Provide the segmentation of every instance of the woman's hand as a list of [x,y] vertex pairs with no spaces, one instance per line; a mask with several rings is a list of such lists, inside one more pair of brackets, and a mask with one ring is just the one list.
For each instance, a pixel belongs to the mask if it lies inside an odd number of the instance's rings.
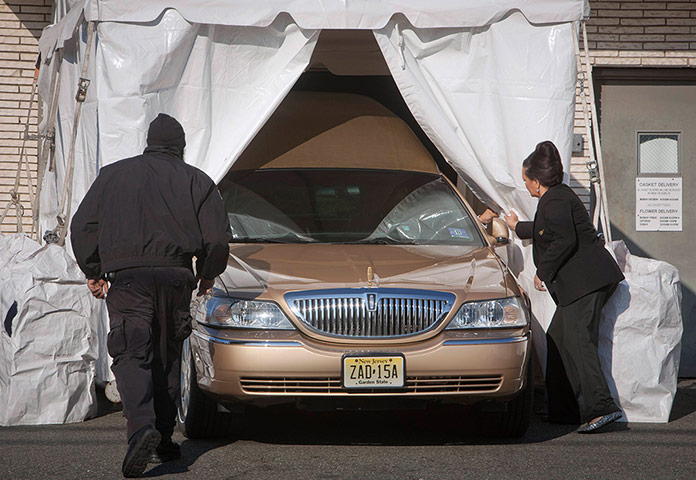
[[493,218],[497,218],[499,215],[495,212],[488,208],[483,212],[483,213],[478,216],[480,222],[484,224],[486,224],[490,223],[493,219]]
[[513,211],[511,209],[508,215],[504,215],[504,220],[505,222],[511,230],[515,231],[516,226],[519,220],[517,214]]
[[534,283],[535,289],[537,289],[539,291],[546,291],[546,288],[545,288],[543,283],[540,278],[536,275],[535,275],[534,279]]

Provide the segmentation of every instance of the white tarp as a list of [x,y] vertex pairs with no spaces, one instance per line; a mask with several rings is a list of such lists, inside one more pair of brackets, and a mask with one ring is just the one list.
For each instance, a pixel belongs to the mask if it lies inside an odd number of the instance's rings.
[[[275,109],[307,66],[319,32],[302,30],[286,18],[280,18],[268,27],[239,27],[190,24],[174,10],[168,10],[156,23],[147,25],[112,23],[98,23],[97,40],[89,61],[88,76],[91,83],[82,111],[75,153],[75,174],[72,189],[72,204],[77,205],[102,166],[143,152],[149,122],[160,112],[165,112],[180,120],[185,129],[187,138],[186,161],[201,168],[218,181]],[[78,34],[84,41],[66,43],[61,75],[60,104],[56,137],[56,172],[47,172],[41,203],[41,232],[55,228],[70,143],[75,105],[74,94],[85,53],[85,24],[81,24]],[[45,100],[50,90],[50,69],[48,65],[41,69],[40,90]]]
[[0,425],[45,424],[79,422],[96,414],[95,383],[95,363],[98,347],[98,318],[95,314],[99,307],[90,295],[85,295],[85,278],[75,262],[64,249],[56,245],[42,246],[22,234],[0,236],[0,314],[2,322],[0,339]]
[[[513,206],[524,218],[531,218],[536,206],[522,185],[520,163],[539,141],[550,139],[558,144],[568,172],[575,97],[575,63],[570,22],[588,16],[587,1],[555,0],[502,1],[474,0],[393,1],[357,0],[351,2],[307,0],[260,2],[194,1],[162,2],[135,2],[131,0],[87,0],[75,3],[86,19],[96,21],[96,36],[87,75],[92,81],[83,110],[77,139],[75,177],[72,193],[73,206],[78,204],[101,166],[142,152],[149,121],[161,110],[180,119],[187,133],[186,159],[219,181],[306,68],[321,28],[360,28],[373,30],[390,70],[412,114],[445,157],[479,195],[507,210]],[[40,87],[43,98],[47,100],[53,49],[63,47],[60,108],[57,128],[56,171],[47,173],[41,204],[41,231],[55,227],[72,127],[75,88],[85,53],[86,35],[82,15],[67,15],[65,24],[48,29],[40,41],[45,63],[41,70]],[[533,274],[529,244],[518,244],[513,268],[534,300],[536,338],[543,340],[542,330],[549,322],[553,308],[550,298],[531,289]],[[77,34],[71,37],[72,25],[79,25]]]
[[[513,206],[524,219],[532,219],[536,205],[521,181],[521,162],[541,140],[553,140],[564,159],[564,170],[568,173],[570,164],[576,77],[573,38],[575,31],[570,23],[532,27],[521,13],[513,13],[503,20],[485,28],[459,29],[415,29],[401,18],[395,18],[383,29],[374,32],[392,75],[413,115],[429,137],[472,190],[490,204],[497,204],[507,212]],[[547,328],[555,307],[550,297],[533,289],[534,268],[531,261],[531,243],[516,241],[516,263],[511,267],[532,299],[535,316],[535,344],[543,366],[545,357],[545,337],[542,330]]]
[[624,420],[631,422],[668,422],[677,386],[677,376],[681,346],[682,327],[680,278],[676,268],[666,262],[632,256],[622,241],[616,241],[613,248],[626,279],[604,307],[600,327],[599,349],[602,366],[613,394],[617,398],[624,413]]

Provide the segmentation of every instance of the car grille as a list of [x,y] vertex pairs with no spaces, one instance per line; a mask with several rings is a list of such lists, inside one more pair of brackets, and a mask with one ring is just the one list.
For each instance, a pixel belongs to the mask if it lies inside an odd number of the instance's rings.
[[[493,392],[500,388],[503,379],[499,374],[489,376],[416,376],[407,378],[405,387],[396,391],[381,389],[360,390],[360,393],[401,394],[407,393],[418,394],[466,393]],[[340,378],[317,378],[287,377],[283,378],[267,377],[240,378],[242,388],[246,393],[259,394],[300,394],[305,395],[348,394],[352,393],[342,389]]]
[[344,289],[295,292],[286,294],[286,300],[297,317],[314,330],[333,336],[367,338],[382,337],[398,337],[418,334],[431,328],[450,311],[456,297],[452,293],[401,289],[377,289]]

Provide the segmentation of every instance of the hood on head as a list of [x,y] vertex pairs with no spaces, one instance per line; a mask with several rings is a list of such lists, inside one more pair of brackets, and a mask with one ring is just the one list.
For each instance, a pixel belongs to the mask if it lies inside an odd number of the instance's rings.
[[161,112],[150,124],[147,136],[147,143],[148,147],[153,146],[157,146],[174,147],[182,151],[186,145],[185,138],[185,133],[181,124],[174,118]]

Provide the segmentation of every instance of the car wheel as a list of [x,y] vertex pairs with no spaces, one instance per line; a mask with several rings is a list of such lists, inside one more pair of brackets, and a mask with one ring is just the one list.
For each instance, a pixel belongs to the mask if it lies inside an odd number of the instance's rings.
[[514,398],[506,403],[504,411],[500,412],[483,413],[480,417],[482,421],[481,428],[482,433],[491,436],[497,437],[518,438],[523,436],[526,432],[530,424],[532,413],[534,392],[533,371],[533,357],[530,356],[526,370],[525,385],[522,391]]
[[206,396],[198,386],[195,367],[189,339],[186,339],[182,347],[180,383],[180,393],[177,408],[177,421],[179,429],[185,437],[192,439],[215,437],[223,436],[229,432],[232,424],[232,415],[218,411],[218,403]]

